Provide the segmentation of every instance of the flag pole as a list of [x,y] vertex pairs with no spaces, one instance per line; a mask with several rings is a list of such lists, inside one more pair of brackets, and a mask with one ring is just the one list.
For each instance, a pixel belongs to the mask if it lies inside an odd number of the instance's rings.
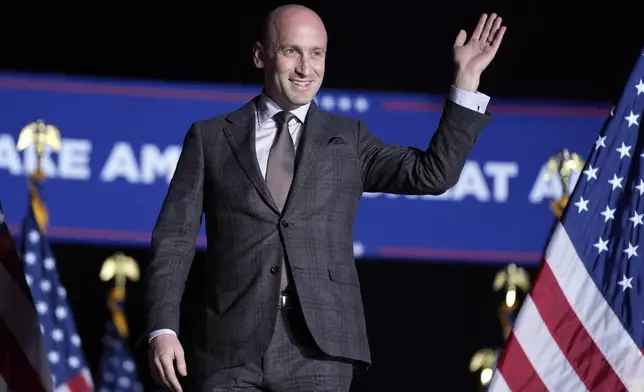
[[16,148],[20,152],[32,147],[35,152],[35,170],[27,177],[29,196],[29,207],[21,228],[22,243],[20,253],[24,254],[24,273],[37,309],[40,332],[48,355],[44,359],[50,363],[50,377],[55,390],[71,390],[79,392],[94,391],[92,376],[86,362],[82,347],[82,339],[78,335],[73,314],[66,299],[67,293],[57,271],[55,257],[45,234],[49,220],[49,215],[44,201],[40,193],[39,187],[46,179],[44,160],[50,151],[59,153],[61,149],[60,133],[56,127],[39,120],[28,124],[20,131]]
[[109,292],[107,301],[107,305],[110,310],[114,324],[120,336],[123,338],[129,337],[129,331],[125,314],[121,306],[126,297],[126,284],[128,279],[132,281],[138,281],[140,277],[140,273],[138,265],[135,259],[120,252],[118,252],[105,260],[101,268],[100,277],[102,281],[107,282],[114,279],[115,285]]

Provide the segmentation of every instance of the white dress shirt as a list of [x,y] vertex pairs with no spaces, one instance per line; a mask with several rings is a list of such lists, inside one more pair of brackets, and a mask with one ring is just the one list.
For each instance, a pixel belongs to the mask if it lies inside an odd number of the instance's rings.
[[[277,132],[277,126],[273,116],[282,110],[277,104],[265,95],[261,94],[256,112],[255,120],[255,135],[256,154],[261,174],[265,178],[269,153]],[[449,98],[454,102],[469,109],[476,111],[480,113],[485,113],[490,97],[484,94],[478,92],[474,93],[458,89],[452,86],[450,89]],[[289,130],[295,146],[296,152],[300,137],[300,132],[305,120],[310,104],[307,104],[291,111],[296,117],[298,121],[289,121]],[[160,329],[152,332],[149,337],[149,341],[162,334],[171,334],[176,335],[175,331],[168,329]]]

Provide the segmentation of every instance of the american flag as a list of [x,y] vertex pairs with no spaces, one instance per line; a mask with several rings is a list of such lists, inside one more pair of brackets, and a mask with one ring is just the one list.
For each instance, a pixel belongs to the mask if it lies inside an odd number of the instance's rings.
[[[143,387],[139,380],[134,359],[127,345],[127,342],[117,329],[113,321],[109,320],[106,327],[106,331],[103,341],[103,349],[99,372],[98,392],[143,392]],[[118,313],[117,317],[124,316],[121,320],[125,320],[123,310],[123,301],[112,290],[110,297],[110,301],[113,309],[113,313]]]
[[23,266],[15,247],[8,228],[5,221],[1,203],[0,206],[0,391],[25,392],[47,392],[52,391],[50,367],[46,358],[42,334],[40,330],[38,317],[30,290],[25,279]]
[[529,294],[523,304],[489,387],[487,392],[516,391],[644,391],[644,250],[644,218],[644,130],[643,123],[644,99],[644,54],[643,50],[622,93],[594,144],[562,218],[555,226],[536,279]]
[[39,317],[41,330],[44,337],[45,347],[51,371],[51,378],[57,392],[82,392],[93,391],[92,379],[82,351],[81,340],[77,332],[75,322],[66,298],[66,291],[60,281],[54,256],[45,235],[41,231],[36,221],[33,208],[30,202],[30,208],[23,222],[21,250],[25,267],[25,278],[30,287]]

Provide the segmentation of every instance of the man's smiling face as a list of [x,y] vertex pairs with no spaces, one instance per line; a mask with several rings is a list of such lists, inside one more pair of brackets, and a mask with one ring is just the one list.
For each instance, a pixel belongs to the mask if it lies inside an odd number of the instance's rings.
[[310,103],[319,90],[324,77],[327,36],[325,28],[320,18],[313,12],[303,7],[293,6],[288,6],[279,9],[269,18],[262,41],[255,44],[254,51],[254,60],[257,67],[264,69],[265,83],[264,87],[267,94],[284,110],[291,110],[300,106]]

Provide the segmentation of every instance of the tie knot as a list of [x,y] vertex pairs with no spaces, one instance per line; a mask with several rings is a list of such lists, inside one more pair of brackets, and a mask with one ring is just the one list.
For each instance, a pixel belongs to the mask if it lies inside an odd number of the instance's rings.
[[290,122],[295,116],[294,114],[288,111],[282,111],[275,114],[274,118],[277,123],[281,126]]

